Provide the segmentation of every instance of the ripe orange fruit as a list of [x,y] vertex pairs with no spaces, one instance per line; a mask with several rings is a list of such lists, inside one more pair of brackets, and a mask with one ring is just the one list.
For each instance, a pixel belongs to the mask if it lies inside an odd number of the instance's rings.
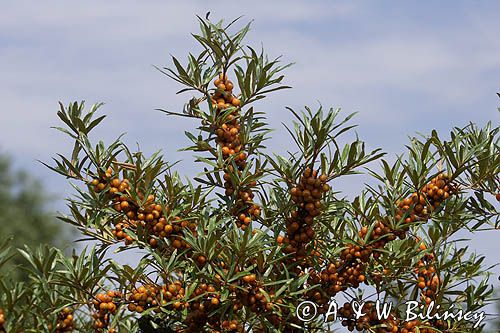
[[231,104],[236,107],[240,106],[241,102],[238,98],[234,98],[231,100]]
[[206,262],[206,257],[202,255],[200,255],[197,257],[197,261],[199,265],[204,265]]

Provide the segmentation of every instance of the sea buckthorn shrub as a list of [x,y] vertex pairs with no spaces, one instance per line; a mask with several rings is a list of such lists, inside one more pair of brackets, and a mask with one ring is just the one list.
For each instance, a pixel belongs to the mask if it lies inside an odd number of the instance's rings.
[[[158,109],[170,117],[186,117],[194,123],[185,133],[191,144],[182,150],[193,152],[200,173],[187,180],[180,165],[157,152],[149,156],[129,148],[120,137],[110,144],[92,142],[89,133],[106,118],[97,114],[102,105],[97,103],[87,110],[84,103],[60,104],[58,115],[65,127],[57,127],[72,140],[73,150],[57,156],[47,167],[72,181],[76,193],[68,198],[68,213],[59,215],[61,221],[77,227],[84,240],[93,240],[91,247],[70,255],[57,248],[19,249],[28,260],[31,280],[19,284],[5,276],[0,285],[0,332],[231,332],[235,333],[360,331],[371,332],[485,332],[484,324],[475,329],[470,321],[417,320],[405,321],[403,308],[406,301],[416,301],[425,306],[437,301],[444,308],[481,311],[493,294],[481,257],[456,240],[459,232],[475,233],[485,229],[498,227],[499,173],[499,128],[488,124],[481,128],[474,124],[452,129],[449,138],[442,139],[435,130],[428,136],[413,137],[408,144],[402,143],[406,153],[392,158],[380,149],[369,150],[353,131],[352,114],[343,116],[339,109],[314,108],[273,110],[293,119],[285,124],[294,146],[289,152],[273,152],[263,98],[289,86],[283,85],[287,64],[243,43],[250,25],[237,29],[240,20],[212,22],[208,17],[199,19],[201,33],[193,35],[202,50],[183,61],[173,57],[172,66],[158,69],[182,86],[179,92],[192,94],[181,112]],[[296,312],[304,301],[317,304],[318,315],[306,324]],[[361,179],[367,183],[353,195],[342,191],[341,179]],[[392,302],[391,314],[384,320],[376,316],[375,301]],[[126,265],[109,255],[113,251],[141,257],[135,265]],[[339,303],[338,321],[329,320],[328,312],[332,299]],[[351,302],[364,302],[363,316],[356,318]],[[0,266],[9,256],[8,244],[0,248]]]

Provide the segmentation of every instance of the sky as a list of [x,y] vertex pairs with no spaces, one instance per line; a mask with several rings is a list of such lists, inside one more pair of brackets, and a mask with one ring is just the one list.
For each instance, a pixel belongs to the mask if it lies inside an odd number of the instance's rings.
[[[182,160],[180,166],[187,177],[194,176],[198,168],[187,153],[179,153],[177,149],[188,144],[183,130],[192,130],[198,125],[191,120],[167,117],[154,109],[180,110],[191,95],[174,95],[180,86],[157,71],[153,66],[171,66],[170,54],[182,59],[197,45],[189,34],[199,29],[195,14],[202,16],[210,10],[212,17],[231,19],[243,15],[243,21],[254,20],[247,42],[259,48],[262,44],[270,56],[283,55],[283,61],[296,63],[286,71],[285,83],[294,87],[270,96],[256,106],[267,113],[270,126],[275,129],[269,150],[281,153],[292,147],[281,122],[291,117],[284,107],[299,109],[306,105],[342,108],[346,114],[356,112],[357,134],[372,148],[381,147],[391,155],[402,152],[409,136],[417,132],[428,133],[433,129],[446,134],[454,126],[462,126],[472,121],[482,125],[490,120],[497,125],[499,120],[500,58],[499,19],[500,1],[482,1],[397,2],[391,1],[183,1],[48,1],[2,0],[0,13],[0,152],[10,154],[17,165],[40,179],[55,197],[53,208],[64,210],[64,196],[72,191],[66,181],[41,165],[38,160],[47,162],[57,153],[70,153],[71,143],[62,134],[49,127],[60,125],[56,116],[58,103],[85,100],[88,106],[96,102],[106,102],[101,111],[109,116],[94,134],[94,138],[102,138],[108,143],[122,133],[126,133],[125,142],[135,146],[138,142],[142,150],[149,154],[160,148],[171,161]],[[475,236],[471,243],[478,252],[486,254],[488,264],[496,263],[500,244],[494,231]],[[353,179],[337,185],[349,193],[355,193],[363,183]]]

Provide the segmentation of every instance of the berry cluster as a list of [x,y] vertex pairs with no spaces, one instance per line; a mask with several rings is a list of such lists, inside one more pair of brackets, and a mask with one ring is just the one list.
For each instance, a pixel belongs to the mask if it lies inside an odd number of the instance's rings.
[[[404,220],[404,224],[402,228],[395,230],[390,226],[389,221],[382,220],[376,221],[372,231],[366,242],[374,249],[381,249],[388,243],[398,238],[404,239],[411,224],[418,221],[425,221],[429,219],[429,214],[442,205],[442,203],[452,195],[458,193],[456,186],[452,184],[449,176],[441,172],[422,188],[419,194],[415,192],[403,200],[396,202],[396,221]],[[359,230],[359,235],[361,239],[365,238],[369,229],[366,225]],[[376,260],[382,254],[377,251],[373,251],[372,255]]]
[[236,319],[228,320],[220,316],[220,314],[215,312],[221,304],[221,294],[217,285],[202,282],[197,285],[186,306],[189,308],[188,315],[184,322],[185,328],[180,328],[176,331],[181,332],[190,333],[199,332],[201,327],[206,327],[210,328],[210,332],[214,332],[241,333],[245,332],[243,326]]
[[181,333],[198,333],[202,327],[204,327],[208,324],[209,329],[210,327],[210,332],[217,333],[245,333],[246,331],[241,323],[236,319],[220,321],[213,317],[211,318],[208,317],[208,312],[200,310],[194,310],[189,312],[186,318],[186,328],[180,327],[176,328],[176,332]]
[[325,305],[321,309],[326,312],[329,300],[338,293],[345,290],[349,287],[358,288],[361,283],[366,282],[365,270],[373,252],[371,246],[367,246],[363,247],[355,244],[349,244],[346,248],[342,250],[338,259],[328,264],[320,271],[310,270],[310,274],[308,280],[308,285],[317,285],[321,287],[311,289],[306,296],[314,299],[317,304]]
[[443,330],[447,329],[447,325],[444,321],[440,320],[433,322],[423,322],[419,320],[409,321],[404,323],[398,332],[403,333],[438,333],[443,332]]
[[[435,266],[435,259],[433,253],[427,253],[418,261],[414,270],[418,280],[418,286],[421,291],[421,296],[422,300],[428,305],[434,300],[441,281],[436,271]],[[425,244],[421,241],[419,249],[422,251],[426,250]]]
[[128,309],[133,312],[141,313],[147,309],[154,309],[154,311],[160,311],[160,307],[168,310],[179,311],[185,309],[189,309],[188,314],[183,323],[183,327],[177,327],[176,332],[190,333],[199,332],[201,328],[206,326],[211,328],[213,332],[230,332],[237,333],[244,332],[239,324],[235,329],[233,324],[237,324],[236,319],[230,322],[221,320],[217,315],[209,316],[219,307],[221,294],[213,284],[202,283],[197,286],[188,300],[185,299],[185,290],[181,281],[177,280],[176,282],[161,286],[151,284],[141,286],[133,291],[128,298],[129,302]]
[[318,171],[307,167],[301,176],[298,184],[290,189],[291,199],[297,208],[291,212],[290,216],[286,221],[286,237],[282,240],[287,245],[284,250],[286,254],[294,253],[297,260],[304,259],[306,253],[306,245],[315,239],[315,233],[313,227],[314,218],[321,214],[322,205],[321,200],[323,196],[330,188],[326,183],[327,179],[326,174],[318,175]]
[[0,333],[4,333],[5,331],[4,325],[6,321],[5,314],[3,310],[3,309],[0,308]]
[[215,329],[214,333],[223,332],[233,332],[242,333],[246,332],[242,324],[240,323],[235,319],[231,320],[226,320],[222,321],[221,326],[222,331],[216,330]]
[[[402,229],[395,230],[390,226],[388,221],[382,220],[376,221],[372,231],[366,242],[371,245],[373,249],[381,249],[388,243],[394,240],[398,237],[401,239],[405,238],[410,225],[415,222],[428,220],[429,214],[441,206],[441,204],[453,194],[459,193],[456,188],[452,183],[449,176],[441,172],[422,188],[420,193],[413,193],[406,199],[396,202],[396,213],[395,217],[396,221],[400,221],[404,219],[404,225]],[[369,230],[368,226],[363,226],[359,232],[359,237],[364,240]],[[379,252],[374,251],[372,256],[376,259],[380,256]]]
[[[178,331],[180,332],[191,333],[195,333],[200,332],[200,327],[208,327],[210,332],[219,333],[223,332],[228,333],[245,333],[246,331],[241,323],[236,319],[224,319],[220,318],[220,314],[216,314],[209,317],[211,311],[206,308],[204,309],[199,309],[193,310],[189,312],[184,323],[187,327]],[[210,308],[215,308],[217,307],[211,304]]]
[[[393,230],[386,221],[380,220],[376,220],[373,227],[372,231],[366,242],[366,243],[371,244],[366,248],[375,249],[379,249],[384,248],[387,243],[393,241],[398,237],[402,239],[405,238],[406,234],[404,231],[397,230]],[[363,226],[358,233],[360,239],[364,240],[369,230],[368,226]],[[374,251],[372,253],[374,258],[376,259],[380,256],[380,252]]]
[[[275,289],[271,286],[266,286],[263,281],[258,279],[255,273],[250,273],[240,278],[237,282],[237,287],[232,289],[235,291],[234,296],[233,310],[237,311],[245,307],[250,311],[263,317],[275,327],[283,329],[290,324],[301,324],[294,318],[286,318],[290,315],[290,311],[288,307],[283,307],[284,301],[283,299],[275,295]],[[284,329],[287,333],[290,330]]]
[[111,315],[115,315],[117,310],[117,305],[121,301],[119,300],[122,296],[121,292],[111,290],[104,293],[98,293],[92,301],[95,310],[92,314],[93,319],[94,323],[95,332],[101,332],[107,328],[109,333],[116,332],[114,328],[109,328],[110,319]]
[[178,216],[174,216],[169,224],[165,218],[160,218],[158,222],[155,226],[157,230],[156,232],[160,237],[164,237],[163,232],[170,239],[172,247],[176,249],[188,249],[189,245],[183,238],[185,230],[190,230],[188,231],[195,235],[197,234],[196,227],[197,226],[195,222],[182,219]]
[[398,221],[404,218],[405,224],[410,224],[417,221],[424,221],[428,219],[431,212],[435,210],[447,199],[453,194],[457,194],[457,189],[450,181],[450,177],[444,173],[440,173],[424,186],[420,194],[414,193],[409,197],[397,203],[396,220]]
[[194,291],[193,295],[195,299],[193,302],[189,303],[189,307],[190,309],[206,311],[207,310],[212,310],[217,307],[220,303],[220,293],[216,289],[214,285],[212,284],[201,283]]
[[400,320],[396,318],[393,314],[389,315],[387,319],[379,319],[377,312],[376,307],[374,302],[367,302],[363,304],[362,311],[363,315],[357,318],[353,309],[351,303],[346,303],[341,307],[340,307],[338,312],[343,319],[341,323],[344,327],[347,327],[349,331],[353,331],[355,328],[358,332],[364,330],[377,333],[397,333],[401,331],[399,330],[400,324]]
[[239,107],[242,102],[232,94],[233,89],[234,85],[232,81],[228,80],[227,74],[223,74],[221,73],[218,78],[214,80],[214,84],[216,87],[215,93],[211,96],[212,108],[219,110],[224,110],[229,108],[230,106]]
[[57,322],[55,330],[55,333],[60,333],[69,332],[73,331],[74,327],[73,316],[73,312],[70,308],[66,307],[65,307],[58,313],[57,318]]
[[220,294],[212,284],[201,283],[194,291],[193,296],[192,294],[193,300],[188,305],[190,310],[185,322],[188,332],[197,332],[198,327],[203,327],[208,323],[209,326],[213,328],[220,326],[219,318],[216,316],[209,317],[210,313],[218,308],[220,304]]
[[[244,308],[248,311],[258,314],[264,317],[277,328],[283,326],[288,323],[284,319],[289,313],[289,309],[281,306],[284,304],[283,299],[275,297],[275,291],[273,287],[265,286],[264,282],[259,280],[255,273],[251,272],[230,283],[223,281],[219,274],[214,275],[216,285],[226,288],[229,292],[228,298],[232,301],[232,311],[236,312],[240,311]],[[218,332],[244,332],[243,328],[238,326],[237,331],[229,330],[224,326],[225,318],[207,318],[208,326]],[[221,271],[227,274],[228,268],[223,261],[218,261]],[[237,265],[234,269],[235,274],[240,273],[240,269]],[[212,295],[211,303],[219,304],[215,301]],[[282,308],[280,313],[276,313],[277,308]],[[252,331],[258,332],[255,326]],[[220,291],[216,291],[217,296]],[[194,309],[198,310],[198,305]],[[191,304],[190,309],[194,308]],[[204,309],[208,308],[205,305]]]
[[[232,164],[233,160],[237,168],[238,175],[241,175],[242,171],[247,166],[247,155],[244,151],[244,146],[241,140],[241,129],[239,107],[241,103],[239,99],[233,96],[233,83],[229,80],[225,74],[221,74],[214,82],[216,89],[211,98],[212,106],[221,122],[215,126],[216,143],[220,146],[224,160],[227,161],[227,169],[224,173],[224,185],[226,195],[231,196],[236,195],[236,202],[232,213],[239,218],[236,224],[244,230],[252,221],[260,216],[260,210],[258,206],[253,203],[254,194],[252,188],[256,186],[256,182],[253,181],[248,184],[234,184],[231,178],[231,173],[235,171]],[[235,193],[237,187],[237,193]]]
[[110,167],[104,172],[102,172],[99,168],[98,173],[98,178],[94,178],[90,183],[90,185],[92,185],[95,192],[98,193],[102,192],[108,186],[110,178],[112,177],[113,171],[111,167]]
[[115,227],[112,231],[114,236],[119,240],[124,240],[127,245],[133,242],[132,237],[126,233],[127,229],[132,231],[136,230],[139,224],[147,231],[149,245],[154,248],[158,247],[159,243],[156,237],[169,239],[173,248],[184,249],[189,247],[187,243],[182,239],[183,231],[189,229],[191,232],[196,233],[196,225],[194,222],[182,221],[180,217],[174,217],[170,222],[165,215],[169,210],[151,193],[147,197],[139,190],[137,195],[140,203],[133,200],[129,194],[130,190],[130,182],[127,178],[121,179],[117,177],[113,174],[113,170],[109,168],[106,173],[98,178],[93,179],[91,183],[94,187],[94,191],[101,192],[107,189],[110,197],[113,203],[112,207],[118,212],[123,213],[124,217],[115,223]]
[[[319,281],[323,287],[327,287],[328,295],[333,296],[339,292],[345,290],[349,286],[356,288],[362,283],[365,282],[366,278],[364,274],[365,268],[365,263],[360,260],[350,259],[347,261],[342,258],[334,263],[336,264],[331,263],[324,269],[321,272]],[[311,281],[315,281],[314,277]]]
[[[241,288],[238,288],[236,292],[236,298],[241,302],[240,304],[247,307],[251,311],[255,313],[262,313],[271,312],[273,308],[273,303],[268,301],[262,291],[264,287],[262,281],[257,280],[256,275],[252,273],[244,276],[239,280],[239,284]],[[274,296],[270,293],[269,297],[271,298]]]
[[125,230],[134,230],[136,229],[135,220],[130,220],[124,219],[116,223],[115,222],[115,227],[112,231],[113,235],[119,240],[124,240],[125,244],[129,245],[133,243],[133,238],[125,232],[127,231]]
[[173,310],[181,310],[188,305],[183,300],[185,293],[182,282],[178,280],[170,284],[160,286],[152,284],[147,284],[133,290],[128,299],[129,300],[128,309],[130,311],[140,313],[147,309],[154,308],[159,310],[159,306],[164,306],[168,309]]
[[366,281],[366,278],[364,274],[365,268],[365,263],[356,257],[350,258],[353,255],[349,252],[349,259],[347,259],[345,254],[341,254],[341,259],[329,264],[319,272],[310,269],[310,274],[308,280],[308,285],[320,285],[320,287],[311,289],[307,292],[306,297],[310,299],[314,299],[315,303],[321,306],[320,309],[322,312],[327,311],[329,300],[338,293],[345,290],[350,286],[356,288],[362,283]]

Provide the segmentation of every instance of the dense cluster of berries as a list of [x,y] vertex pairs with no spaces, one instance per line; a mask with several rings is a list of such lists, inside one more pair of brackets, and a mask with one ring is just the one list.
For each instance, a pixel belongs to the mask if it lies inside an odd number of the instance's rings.
[[100,293],[96,295],[92,302],[94,306],[94,311],[92,315],[94,322],[93,327],[94,325],[95,332],[101,332],[105,329],[107,329],[109,333],[115,332],[117,331],[113,328],[108,327],[110,323],[111,315],[115,315],[122,295],[120,292],[111,290],[104,293]]
[[227,332],[233,332],[242,333],[246,332],[242,324],[235,319],[231,320],[226,320],[222,321],[221,326],[221,330],[214,330],[214,333]]
[[[266,286],[262,280],[259,280],[255,273],[250,273],[238,279],[236,289],[231,285],[230,290],[234,291],[233,311],[239,311],[244,307],[250,311],[263,317],[277,329],[283,329],[287,332],[291,331],[284,328],[292,324],[301,324],[294,318],[290,318],[290,311],[288,307],[284,307],[284,300],[280,297],[276,297],[274,286]],[[253,330],[259,332],[256,328]]]
[[102,172],[99,168],[98,173],[98,178],[94,178],[91,182],[90,185],[92,185],[95,192],[99,193],[105,190],[108,185],[111,178],[113,174],[113,170],[110,166],[105,172]]
[[286,221],[286,236],[282,241],[288,245],[284,248],[285,253],[294,253],[297,259],[303,259],[306,254],[306,245],[315,240],[315,232],[313,228],[314,218],[321,214],[322,205],[321,201],[323,194],[331,188],[326,184],[327,176],[323,174],[319,175],[317,170],[313,170],[307,167],[301,176],[298,184],[290,189],[291,199],[296,206]]
[[[209,314],[218,308],[220,304],[220,294],[215,285],[211,284],[201,283],[196,288],[191,296],[192,300],[188,302],[187,306],[188,306],[190,310],[185,321],[186,328],[183,332],[198,332],[200,327],[203,327],[207,325],[214,331],[218,331],[222,323],[218,316],[209,316]],[[238,332],[231,329],[225,331]]]
[[188,333],[199,332],[201,328],[206,327],[210,328],[214,332],[224,332],[241,333],[245,332],[242,325],[236,320],[226,320],[217,315],[210,315],[221,305],[221,293],[214,284],[200,283],[194,289],[189,299],[186,299],[183,284],[179,279],[172,283],[160,286],[152,284],[144,285],[132,291],[128,299],[129,302],[128,309],[133,312],[141,313],[145,310],[152,309],[159,312],[161,307],[168,310],[175,310],[180,311],[184,309],[189,309],[187,316],[184,321],[182,326],[176,327],[176,332]]
[[398,332],[403,333],[440,333],[440,331],[433,328],[432,324],[428,322],[422,322],[419,320],[411,320],[413,321],[408,321],[403,323],[402,326]]
[[[396,230],[390,227],[389,222],[384,220],[376,221],[372,231],[366,242],[371,245],[374,249],[382,249],[387,243],[399,238],[404,239],[411,223],[419,221],[425,221],[429,218],[429,214],[436,209],[447,199],[452,195],[457,193],[457,188],[450,182],[450,177],[441,172],[422,188],[420,193],[413,193],[406,199],[396,202],[396,213],[395,217],[396,221],[400,221],[404,219],[404,224],[403,228]],[[359,230],[359,237],[364,240],[369,230],[366,225]],[[374,251],[373,255],[376,259],[381,253]]]
[[419,320],[413,320],[404,323],[398,332],[403,333],[440,333],[447,332],[448,327],[447,323],[442,320],[437,320],[427,321],[423,322]]
[[[372,249],[380,249],[384,248],[387,243],[393,241],[398,237],[402,239],[406,237],[406,232],[403,230],[394,230],[389,226],[388,222],[381,220],[375,220],[373,228],[369,236],[366,241],[366,243],[371,245],[366,246],[367,248]],[[369,230],[368,226],[363,226],[358,233],[360,239],[364,240]],[[373,257],[377,259],[380,255],[380,252],[372,251]]]
[[180,280],[177,280],[172,283],[160,286],[153,284],[146,284],[132,291],[128,299],[129,300],[128,309],[133,312],[142,313],[144,310],[152,308],[159,309],[160,305],[172,310],[180,310],[188,306],[184,301],[185,290],[183,284]]
[[72,332],[74,328],[74,321],[73,312],[70,308],[66,307],[60,311],[57,316],[57,322],[55,330],[55,333],[59,333]]
[[255,313],[262,313],[271,311],[273,307],[273,304],[267,300],[265,296],[261,291],[264,287],[262,281],[257,280],[256,274],[252,273],[242,277],[239,281],[239,287],[236,291],[236,298],[240,301],[237,303],[238,307],[245,306],[251,311]]
[[[201,328],[209,327],[211,332],[222,332],[221,323],[214,317],[209,317],[208,312],[204,310],[199,309],[188,312],[185,322],[185,327],[177,327],[175,332],[182,333],[196,333],[201,331]],[[233,320],[235,324],[223,331],[226,332],[241,332],[237,330],[239,327],[237,320]]]
[[215,126],[216,143],[220,146],[224,160],[228,161],[223,177],[225,190],[226,195],[231,196],[236,195],[236,202],[233,210],[233,214],[238,217],[237,222],[238,226],[244,229],[255,219],[260,216],[260,208],[253,203],[254,194],[252,188],[257,185],[254,181],[244,186],[241,184],[234,184],[231,178],[231,174],[235,171],[232,164],[233,160],[235,164],[239,175],[246,166],[248,157],[244,149],[244,145],[241,141],[240,107],[241,101],[233,95],[233,83],[229,80],[225,74],[221,74],[214,82],[216,89],[211,98],[212,106],[216,113],[217,117],[221,121]]
[[5,314],[3,310],[3,309],[0,308],[0,333],[6,332],[5,331],[4,325],[6,321]]
[[447,199],[453,194],[457,194],[457,189],[450,181],[450,177],[444,173],[440,173],[427,184],[423,187],[420,194],[414,193],[409,197],[397,203],[396,221],[404,218],[404,222],[407,224],[417,221],[424,221],[428,219],[431,212],[435,210]]
[[[452,195],[458,193],[456,186],[452,184],[449,176],[441,172],[422,188],[420,193],[413,193],[406,199],[396,202],[396,214],[395,218],[398,222],[404,219],[404,227],[396,230],[390,227],[389,222],[384,220],[376,221],[372,231],[366,242],[374,249],[381,249],[388,243],[398,238],[402,239],[406,238],[406,234],[411,224],[418,221],[426,221],[429,217],[430,213],[440,207],[442,203]],[[369,230],[368,226],[364,226],[359,230],[359,235],[361,239],[365,238]],[[373,250],[373,256],[376,260],[380,256],[380,252]]]
[[242,324],[236,319],[229,319],[221,317],[220,313],[210,314],[217,310],[221,303],[220,299],[221,295],[219,290],[217,290],[215,285],[202,283],[195,290],[192,296],[194,300],[189,305],[190,310],[184,324],[188,327],[181,332],[187,332],[194,333],[200,331],[200,327],[208,327],[210,331],[219,333],[223,332],[232,333],[242,333],[246,332]]
[[112,231],[113,235],[119,240],[124,240],[125,244],[129,245],[133,243],[133,239],[130,235],[126,233],[126,230],[135,230],[137,226],[136,225],[134,220],[123,219],[115,224],[115,228]]
[[401,329],[401,333],[440,333],[444,332],[448,327],[445,321],[439,320],[422,322],[419,320],[411,320],[413,321],[405,322]]
[[353,331],[355,328],[358,332],[364,330],[377,333],[396,333],[400,332],[400,320],[391,314],[385,319],[379,317],[374,302],[365,302],[361,310],[363,315],[358,318],[357,317],[351,303],[346,303],[341,307],[339,309],[339,315],[343,318],[341,324],[345,327],[347,327],[349,331]]
[[164,217],[160,218],[158,222],[153,229],[153,230],[159,237],[163,237],[163,231],[171,241],[171,245],[176,249],[189,249],[189,244],[183,239],[184,231],[188,230],[188,231],[194,235],[197,235],[196,224],[193,220],[182,219],[178,216],[174,216],[169,223]]
[[[433,253],[427,253],[418,261],[414,270],[418,280],[418,287],[421,291],[421,299],[428,305],[434,300],[439,287],[441,281],[435,268],[435,259]],[[425,244],[421,241],[419,249],[422,251],[427,250]]]
[[338,293],[345,290],[350,286],[356,288],[362,283],[366,281],[365,272],[365,263],[357,257],[350,258],[351,254],[349,251],[349,259],[346,259],[345,255],[342,255],[341,258],[334,263],[329,264],[319,272],[312,269],[309,272],[308,285],[319,285],[320,287],[309,290],[306,294],[307,298],[314,299],[315,303],[320,305],[320,311],[323,312],[327,310],[330,299]]
[[227,74],[223,74],[221,73],[218,78],[214,80],[214,84],[217,88],[214,93],[211,97],[212,107],[215,109],[222,110],[227,109],[232,106],[239,107],[241,103],[241,101],[233,95],[233,91],[234,85],[232,81],[228,80]]
[[113,174],[113,170],[109,168],[104,175],[92,180],[91,184],[93,185],[96,192],[101,192],[107,189],[113,204],[113,208],[118,212],[122,213],[124,217],[115,223],[115,227],[112,231],[114,236],[119,240],[124,240],[126,244],[131,244],[134,240],[125,230],[135,231],[140,224],[147,232],[149,245],[154,248],[158,247],[159,243],[157,237],[162,238],[166,238],[170,240],[172,247],[179,249],[185,249],[189,247],[183,238],[184,229],[196,234],[196,223],[183,220],[179,217],[174,217],[171,221],[167,220],[165,213],[168,213],[168,208],[161,204],[153,194],[149,194],[146,198],[139,190],[138,194],[139,203],[133,200],[129,194],[130,188],[130,182],[127,178],[121,179]]
[[326,265],[322,270],[318,272],[313,269],[309,271],[310,274],[308,280],[308,285],[318,285],[318,288],[314,288],[308,291],[307,298],[314,299],[317,304],[325,305],[321,309],[326,312],[329,300],[338,293],[345,290],[349,287],[358,288],[361,283],[366,282],[366,266],[373,252],[371,246],[362,247],[354,244],[349,244],[346,248],[342,250],[338,259]]
[[[215,332],[245,332],[244,328],[234,320],[232,321],[220,316],[214,316],[208,317],[209,312],[216,309],[220,301],[220,292],[219,287],[225,288],[229,291],[228,298],[231,302],[233,312],[240,312],[244,307],[248,311],[252,312],[264,317],[277,328],[282,327],[289,323],[285,319],[289,314],[289,309],[281,306],[284,304],[283,299],[275,296],[275,290],[271,287],[265,285],[263,281],[260,281],[255,273],[251,272],[231,282],[223,281],[221,276],[217,272],[214,276],[214,285],[201,284],[195,290],[194,294],[196,300],[202,295],[201,299],[194,302],[190,300],[189,311],[197,311],[193,318],[197,318],[198,327],[201,327],[203,322]],[[228,268],[223,261],[217,262],[222,272],[228,274]],[[237,274],[241,271],[237,265],[234,269],[234,273]],[[259,332],[256,327],[252,327],[252,331]],[[282,313],[276,313],[279,307]],[[194,323],[190,324],[194,327]],[[225,324],[229,324],[230,328]]]
[[176,333],[196,333],[200,332],[202,327],[208,326],[210,328],[210,332],[215,333],[243,333],[247,332],[241,323],[237,319],[218,321],[208,317],[208,312],[199,310],[195,310],[189,312],[186,319],[187,327],[180,327],[176,328]]

